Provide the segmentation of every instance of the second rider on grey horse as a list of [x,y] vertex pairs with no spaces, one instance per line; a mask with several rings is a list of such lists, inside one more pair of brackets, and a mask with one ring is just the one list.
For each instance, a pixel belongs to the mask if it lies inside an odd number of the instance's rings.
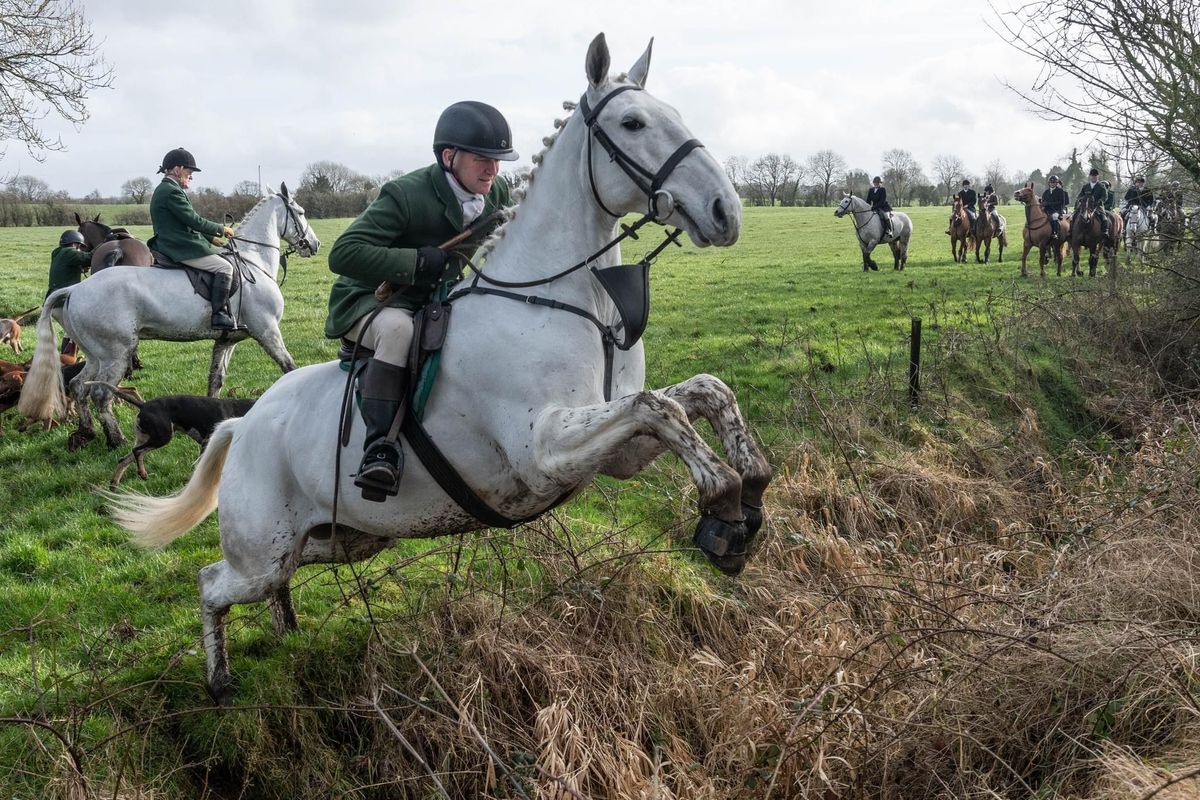
[[233,228],[201,217],[195,211],[185,191],[190,184],[192,174],[200,171],[192,154],[182,147],[167,152],[158,171],[165,176],[153,193],[150,204],[150,215],[155,235],[147,242],[149,248],[172,260],[214,275],[211,293],[211,327],[216,330],[234,330],[235,322],[226,310],[232,283],[233,265],[221,256],[212,241],[223,235],[231,238],[234,234]]
[[[372,351],[358,381],[361,413],[366,427],[363,459],[354,482],[368,500],[381,502],[397,493],[403,469],[403,454],[397,439],[388,435],[407,395],[410,378],[408,359],[414,312],[427,303],[443,283],[457,279],[464,263],[438,247],[480,220],[511,204],[509,184],[499,173],[499,162],[517,160],[508,123],[496,108],[481,102],[465,101],[450,105],[441,115],[434,130],[433,147],[436,163],[383,184],[378,198],[340,235],[329,254],[329,268],[339,275],[331,290],[325,333],[328,338],[344,337],[344,344]],[[394,285],[395,292],[376,316],[376,286],[385,281]],[[474,248],[491,232],[484,224],[460,245],[466,251]]]

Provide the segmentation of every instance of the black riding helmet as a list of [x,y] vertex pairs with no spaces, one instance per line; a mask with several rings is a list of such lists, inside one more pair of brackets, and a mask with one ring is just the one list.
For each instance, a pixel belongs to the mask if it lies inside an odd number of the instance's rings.
[[81,233],[76,230],[70,229],[63,232],[58,243],[60,247],[65,247],[72,244],[85,245],[85,240]]
[[180,147],[170,150],[163,158],[162,163],[157,172],[160,173],[166,173],[176,166],[181,166],[190,169],[195,172],[200,172],[193,155],[186,149]]
[[434,134],[433,147],[436,159],[441,164],[441,151],[446,148],[455,148],[498,160],[513,161],[520,157],[512,148],[512,137],[510,127],[501,113],[490,105],[477,101],[462,101],[453,104],[444,110],[438,120]]

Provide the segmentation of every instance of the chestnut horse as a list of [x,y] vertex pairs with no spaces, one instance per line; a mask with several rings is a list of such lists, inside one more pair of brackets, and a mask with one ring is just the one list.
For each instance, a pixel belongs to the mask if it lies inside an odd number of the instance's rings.
[[1081,198],[1078,206],[1070,239],[1072,276],[1084,274],[1079,266],[1080,248],[1087,248],[1089,255],[1089,277],[1096,277],[1100,250],[1102,249],[1110,276],[1114,275],[1116,264],[1116,249],[1123,235],[1124,221],[1119,214],[1109,214],[1110,224],[1107,238],[1101,235],[1101,223],[1092,196]]
[[1036,246],[1039,251],[1039,262],[1040,276],[1044,278],[1046,274],[1045,269],[1048,257],[1052,251],[1054,257],[1057,275],[1061,275],[1066,243],[1070,240],[1071,222],[1069,215],[1059,219],[1059,237],[1057,241],[1053,240],[1050,219],[1043,209],[1040,198],[1035,195],[1033,182],[1030,182],[1014,193],[1014,198],[1026,206],[1026,224],[1023,230],[1023,247],[1020,275],[1028,278],[1027,257],[1030,250]]
[[119,265],[136,266],[152,266],[154,262],[153,255],[145,243],[125,233],[124,229],[117,229],[119,238],[108,239],[114,229],[100,221],[100,214],[91,220],[83,219],[75,213],[79,231],[83,236],[88,249],[91,253],[90,272],[94,274],[108,267]]
[[[1004,249],[1007,243],[1006,234],[1006,220],[996,211],[994,205],[989,205],[986,200],[982,202],[983,208],[977,218],[974,231],[975,245],[975,254],[977,263],[989,263],[993,238],[997,239],[999,252],[997,261],[1002,262]],[[984,246],[984,256],[980,258],[980,246]]]
[[960,198],[955,197],[950,232],[952,257],[956,263],[965,263],[967,259],[967,252],[973,237],[971,222],[966,210]]

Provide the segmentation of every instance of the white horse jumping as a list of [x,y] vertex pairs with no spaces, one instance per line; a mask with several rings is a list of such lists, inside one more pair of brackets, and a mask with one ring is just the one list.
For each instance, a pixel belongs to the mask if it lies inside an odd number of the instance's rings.
[[1135,251],[1140,264],[1145,257],[1155,250],[1157,242],[1154,232],[1154,227],[1150,211],[1139,203],[1133,203],[1130,208],[1126,219],[1125,238],[1127,263],[1132,263]]
[[240,329],[233,331],[215,331],[209,324],[211,309],[209,301],[196,294],[184,270],[121,266],[105,269],[87,280],[52,293],[45,300],[38,326],[36,352],[20,398],[19,411],[30,419],[51,420],[64,416],[66,407],[52,318],[58,318],[66,334],[78,343],[87,355],[86,366],[70,385],[80,419],[79,430],[71,437],[71,447],[79,447],[96,435],[86,399],[89,394],[96,405],[109,448],[125,441],[112,410],[113,394],[104,384],[119,384],[140,338],[179,341],[214,340],[208,383],[208,396],[216,396],[223,383],[233,346],[247,338],[254,338],[286,373],[296,368],[278,329],[285,302],[275,279],[281,263],[281,237],[306,258],[316,252],[320,243],[300,208],[283,184],[279,193],[265,196],[239,223],[234,242],[242,276],[241,287],[229,300]]
[[[646,390],[643,344],[614,353],[611,401],[606,400],[605,348],[593,321],[544,303],[569,304],[606,325],[618,324],[617,308],[589,269],[563,270],[569,264],[619,265],[618,224],[623,215],[649,207],[661,221],[680,225],[698,247],[734,245],[742,223],[739,198],[720,165],[693,139],[676,111],[644,90],[651,54],[649,46],[626,76],[609,77],[608,47],[601,33],[590,45],[585,62],[589,84],[577,109],[547,143],[522,204],[490,246],[479,289],[537,281],[540,304],[480,290],[458,298],[442,355],[441,372],[424,417],[424,427],[470,489],[511,524],[539,515],[586,487],[597,474],[629,478],[667,449],[685,462],[698,489],[697,542],[717,567],[733,575],[743,568],[750,539],[761,523],[762,498],[772,473],[745,425],[732,391],[716,377],[703,374],[661,390]],[[335,362],[301,368],[272,384],[247,416],[218,426],[186,487],[174,496],[160,499],[133,495],[113,496],[113,515],[145,545],[164,545],[194,527],[218,506],[223,560],[202,569],[199,582],[209,687],[217,701],[228,702],[232,687],[224,636],[224,620],[231,605],[269,600],[278,630],[296,627],[288,582],[299,565],[357,560],[372,556],[402,538],[426,538],[488,527],[447,495],[404,441],[407,465],[399,495],[381,503],[365,501],[346,475],[333,471],[345,375]],[[359,463],[362,422],[355,413],[342,465]],[[722,444],[728,465],[711,449],[690,422],[706,418]]]
[[877,263],[872,259],[870,254],[877,245],[887,242],[890,246],[894,257],[894,270],[904,270],[908,253],[908,246],[912,233],[912,223],[908,215],[900,212],[891,212],[892,222],[892,231],[890,236],[884,238],[882,224],[865,200],[847,192],[835,210],[834,215],[839,218],[851,212],[855,225],[856,234],[862,254],[864,271],[878,269]]

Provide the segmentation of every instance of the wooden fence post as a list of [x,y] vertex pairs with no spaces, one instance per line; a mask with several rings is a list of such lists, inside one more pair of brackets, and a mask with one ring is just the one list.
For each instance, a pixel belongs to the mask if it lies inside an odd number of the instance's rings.
[[921,333],[922,319],[914,316],[911,321],[910,354],[908,385],[908,392],[910,404],[915,407],[919,405],[920,399],[920,367]]

